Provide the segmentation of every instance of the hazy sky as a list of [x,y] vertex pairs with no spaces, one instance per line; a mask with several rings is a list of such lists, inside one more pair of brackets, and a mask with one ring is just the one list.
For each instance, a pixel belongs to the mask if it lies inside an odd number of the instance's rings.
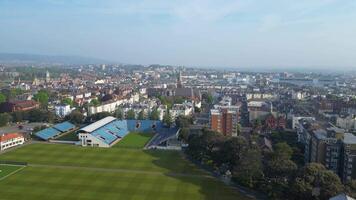
[[286,66],[321,67],[356,67],[356,0],[215,0],[108,0],[0,0],[0,52],[66,55],[78,55],[102,58],[125,63],[148,64],[156,63],[178,65],[199,66],[276,67]]

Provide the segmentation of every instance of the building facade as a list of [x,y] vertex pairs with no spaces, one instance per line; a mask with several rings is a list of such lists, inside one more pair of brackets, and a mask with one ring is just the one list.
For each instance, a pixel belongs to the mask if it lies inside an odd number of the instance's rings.
[[26,111],[39,108],[39,106],[40,106],[38,102],[31,100],[24,100],[20,101],[15,101],[5,102],[0,104],[0,113],[3,112],[11,112],[22,111]]
[[71,110],[70,105],[56,105],[55,108],[55,113],[58,117],[62,117],[62,118],[66,116],[71,113],[72,109]]
[[313,130],[314,126],[308,123],[303,123],[299,125],[302,127],[297,130],[301,136],[300,137],[300,142],[303,143],[305,148],[304,153],[305,162],[308,163],[314,162],[323,164],[327,169],[332,171],[339,176],[344,183],[356,178],[356,136],[350,133],[347,133],[342,129],[334,127],[323,128],[317,127],[319,128]]
[[12,147],[24,144],[24,136],[22,134],[16,133],[5,133],[7,134],[0,135],[0,151],[8,149]]
[[220,102],[219,103],[219,104],[214,105],[214,108],[210,110],[210,115],[209,120],[210,128],[215,131],[227,136],[235,136],[237,135],[237,131],[236,129],[238,124],[240,120],[240,112],[241,104],[232,105],[232,98],[227,96],[224,96]]
[[212,109],[210,112],[210,128],[215,131],[220,133],[226,136],[234,136],[237,134],[237,130],[236,130],[238,122],[239,115],[237,111],[235,110],[230,110],[227,108],[221,108],[219,109]]

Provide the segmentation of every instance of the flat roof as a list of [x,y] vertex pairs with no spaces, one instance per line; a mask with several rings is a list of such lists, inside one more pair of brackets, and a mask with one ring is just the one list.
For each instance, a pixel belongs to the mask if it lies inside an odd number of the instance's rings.
[[117,119],[111,116],[107,116],[109,117],[106,117],[98,121],[91,124],[80,129],[79,131],[82,131],[90,133],[103,126]]
[[345,144],[356,144],[356,136],[350,133],[345,133],[344,136],[344,140],[343,140]]

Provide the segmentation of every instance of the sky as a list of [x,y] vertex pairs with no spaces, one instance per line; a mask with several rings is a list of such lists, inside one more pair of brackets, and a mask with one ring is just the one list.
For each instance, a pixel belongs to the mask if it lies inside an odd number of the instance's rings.
[[7,53],[22,53],[52,55],[75,55],[99,58],[122,63],[141,64],[161,64],[209,67],[227,67],[266,68],[275,67],[296,68],[300,67],[315,68],[343,68],[356,69],[356,0],[350,0],[164,0],[7,0],[0,0],[0,52]]

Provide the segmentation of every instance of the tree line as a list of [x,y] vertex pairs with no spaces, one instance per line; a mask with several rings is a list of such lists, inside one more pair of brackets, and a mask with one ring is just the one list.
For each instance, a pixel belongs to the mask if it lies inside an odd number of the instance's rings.
[[[299,166],[292,160],[293,150],[286,142],[278,142],[273,147],[273,151],[263,151],[255,138],[247,139],[241,136],[233,137],[227,137],[213,131],[204,128],[201,132],[192,134],[186,131],[181,132],[180,138],[185,141],[189,146],[184,151],[190,158],[210,167],[216,172],[220,174],[231,174],[232,180],[239,184],[262,192],[274,199],[327,199],[342,192],[346,192],[351,196],[355,196],[356,186],[356,180],[344,185],[341,182],[339,177],[331,171],[326,169],[323,165],[315,163]],[[181,127],[183,130],[187,127]]]
[[32,109],[34,110],[26,111],[18,111],[10,113],[0,113],[0,127],[5,126],[10,122],[15,123],[26,121],[31,122],[47,122],[51,123],[55,121],[55,115],[51,112],[46,110],[40,109]]

